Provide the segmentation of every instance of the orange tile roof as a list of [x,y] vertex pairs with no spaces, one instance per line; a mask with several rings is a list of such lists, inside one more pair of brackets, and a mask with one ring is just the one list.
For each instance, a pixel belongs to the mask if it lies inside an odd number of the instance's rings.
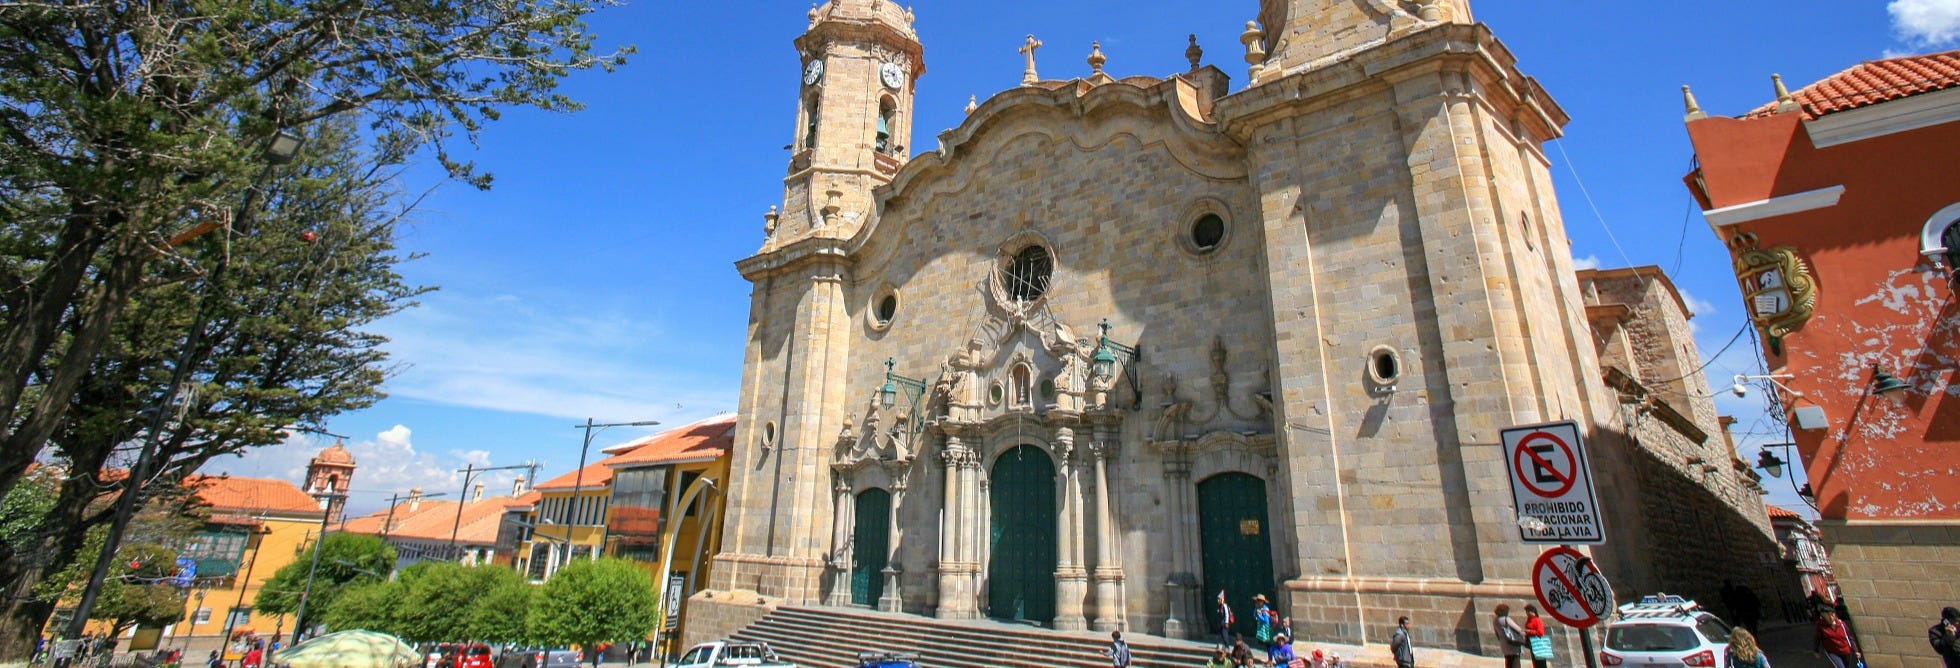
[[1785,518],[1804,519],[1804,517],[1800,514],[1775,505],[1766,505],[1767,513],[1772,519]]
[[612,470],[607,464],[612,457],[588,464],[580,476],[580,471],[569,472],[536,486],[534,489],[540,492],[572,491],[575,487],[581,485],[585,488],[603,487],[611,482]]
[[[1865,62],[1842,71],[1792,93],[1805,120],[1814,119],[1828,114],[1872,105],[1887,101],[1944,89],[1960,85],[1960,50],[1920,55],[1898,57]],[[1755,118],[1775,113],[1776,103],[1772,102],[1748,113],[1743,118]]]
[[733,446],[733,437],[736,421],[734,414],[724,414],[650,436],[642,446],[604,461],[611,468],[653,465],[683,461],[712,459],[727,453]]
[[273,512],[316,515],[323,512],[319,502],[288,481],[281,480],[232,476],[211,476],[195,475],[186,477],[184,484],[194,489],[198,499],[218,511],[228,511],[240,513]]
[[[495,542],[506,508],[525,505],[521,498],[497,497],[463,503],[460,520],[458,516],[458,502],[442,500],[425,500],[412,504],[404,499],[393,511],[392,524],[386,531],[387,537],[411,540],[448,541],[453,532],[458,542],[464,544],[491,544]],[[368,515],[346,521],[342,527],[345,532],[373,535],[382,535],[383,524],[389,521],[390,509],[384,508]]]

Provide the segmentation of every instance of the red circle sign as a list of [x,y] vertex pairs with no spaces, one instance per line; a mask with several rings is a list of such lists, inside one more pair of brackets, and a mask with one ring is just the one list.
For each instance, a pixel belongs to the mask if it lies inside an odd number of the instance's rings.
[[1535,597],[1548,615],[1570,626],[1583,629],[1599,623],[1612,609],[1612,596],[1610,587],[1590,558],[1570,547],[1558,546],[1543,552],[1534,564],[1531,572]]
[[[1513,465],[1515,475],[1527,490],[1542,498],[1555,499],[1569,492],[1577,479],[1577,458],[1570,445],[1546,431],[1537,431],[1523,437],[1515,448]],[[1563,470],[1531,447],[1534,441],[1549,441],[1565,459],[1566,464]],[[1544,471],[1554,478],[1555,488],[1539,488],[1537,471]]]

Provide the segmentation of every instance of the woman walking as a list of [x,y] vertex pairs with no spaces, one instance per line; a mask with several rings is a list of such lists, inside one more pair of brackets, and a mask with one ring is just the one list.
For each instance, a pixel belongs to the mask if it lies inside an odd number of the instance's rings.
[[1498,604],[1494,610],[1492,624],[1492,629],[1500,644],[1506,668],[1519,668],[1521,652],[1526,642],[1524,631],[1510,616],[1511,607],[1507,604]]
[[1839,617],[1838,612],[1831,608],[1821,608],[1815,626],[1814,652],[1831,662],[1833,668],[1860,668],[1862,656],[1850,634],[1848,627]]
[[1270,647],[1274,637],[1274,629],[1275,615],[1269,604],[1267,598],[1262,594],[1254,596],[1256,629],[1256,637],[1261,644]]
[[1738,627],[1733,631],[1727,651],[1727,667],[1732,668],[1771,668],[1770,663],[1760,649],[1753,635],[1745,628]]
[[1527,618],[1524,627],[1527,640],[1531,653],[1533,668],[1548,668],[1549,662],[1553,655],[1553,647],[1548,635],[1546,626],[1534,604],[1526,604],[1525,611]]

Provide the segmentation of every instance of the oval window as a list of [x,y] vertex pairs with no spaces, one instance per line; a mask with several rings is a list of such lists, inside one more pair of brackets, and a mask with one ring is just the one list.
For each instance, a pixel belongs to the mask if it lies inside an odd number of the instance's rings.
[[1013,258],[1007,273],[1008,295],[1015,300],[1022,302],[1031,302],[1041,297],[1049,287],[1053,269],[1053,260],[1046,248],[1039,245],[1032,245],[1018,252]]
[[896,294],[886,294],[879,302],[876,309],[876,317],[879,323],[883,325],[889,325],[894,318],[898,304],[898,300]]
[[1194,222],[1191,231],[1191,239],[1196,249],[1202,252],[1214,250],[1222,244],[1225,234],[1225,222],[1218,214],[1207,213]]
[[1375,347],[1369,354],[1368,373],[1372,382],[1379,386],[1387,386],[1395,384],[1399,379],[1401,371],[1401,364],[1398,355],[1394,349],[1386,345]]

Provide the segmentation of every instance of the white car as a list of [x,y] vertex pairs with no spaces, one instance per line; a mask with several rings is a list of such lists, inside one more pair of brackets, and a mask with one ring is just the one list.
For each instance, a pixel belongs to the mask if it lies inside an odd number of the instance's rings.
[[709,642],[691,647],[672,668],[706,668],[724,666],[739,666],[759,668],[797,668],[795,664],[781,661],[767,644],[746,642]]
[[1694,602],[1678,596],[1656,594],[1620,607],[1613,621],[1609,624],[1605,645],[1599,655],[1602,666],[1628,668],[1728,668],[1726,657],[1732,627]]

